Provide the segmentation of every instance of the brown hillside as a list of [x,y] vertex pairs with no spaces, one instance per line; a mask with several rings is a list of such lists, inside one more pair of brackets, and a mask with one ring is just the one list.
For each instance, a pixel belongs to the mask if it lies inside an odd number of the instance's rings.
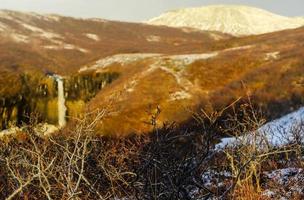
[[115,133],[119,135],[133,132],[138,133],[152,130],[149,124],[151,117],[151,113],[155,113],[158,106],[161,111],[157,122],[160,127],[165,122],[182,122],[191,119],[192,112],[201,107],[210,111],[219,109],[226,106],[236,99],[250,94],[255,104],[264,108],[270,118],[274,118],[303,104],[304,85],[304,64],[303,60],[304,54],[304,28],[292,30],[224,41],[219,45],[230,48],[199,55],[155,56],[144,58],[139,58],[131,63],[126,63],[122,60],[120,64],[116,62],[98,69],[97,64],[93,68],[100,72],[109,71],[117,71],[123,74],[120,79],[98,94],[90,103],[90,108],[94,109],[107,106],[111,102],[113,112],[100,125],[101,133]]
[[[238,38],[215,32],[204,32],[191,29],[179,29],[141,24],[109,21],[97,19],[78,19],[53,15],[40,15],[33,13],[24,13],[9,11],[0,11],[0,94],[2,98],[11,97],[18,100],[18,93],[23,84],[20,80],[20,76],[25,73],[34,76],[32,82],[36,83],[36,79],[49,72],[67,76],[88,75],[93,74],[93,79],[103,72],[115,74],[119,74],[119,78],[101,90],[87,105],[88,110],[92,110],[109,107],[111,112],[98,126],[99,134],[110,134],[123,135],[133,133],[147,132],[151,130],[151,116],[160,111],[156,121],[159,127],[166,122],[175,122],[180,123],[190,121],[192,113],[201,107],[209,111],[217,110],[226,106],[236,99],[250,94],[256,105],[262,106],[270,118],[274,118],[303,104],[304,44],[304,28],[289,30],[261,35]],[[77,108],[73,112],[79,111],[81,106],[74,102]],[[85,85],[86,77],[80,82]],[[82,97],[89,100],[91,97]]]
[[78,19],[53,15],[41,15],[33,13],[23,13],[19,12],[2,10],[0,13],[0,27],[5,27],[0,30],[0,69],[15,70],[11,67],[16,64],[22,66],[22,70],[28,69],[49,70],[55,73],[66,75],[77,71],[81,66],[106,56],[122,53],[173,53],[202,52],[209,48],[214,40],[230,38],[230,36],[218,33],[211,33],[192,30],[185,30],[162,27],[158,27],[142,24],[119,22],[95,19]]

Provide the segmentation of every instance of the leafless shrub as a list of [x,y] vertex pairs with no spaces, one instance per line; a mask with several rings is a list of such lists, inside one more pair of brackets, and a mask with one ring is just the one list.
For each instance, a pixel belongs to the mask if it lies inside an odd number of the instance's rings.
[[[263,199],[262,191],[264,190],[263,185],[262,174],[265,169],[275,170],[274,165],[270,166],[270,161],[277,163],[275,167],[279,167],[279,163],[283,167],[289,167],[296,164],[298,168],[302,166],[300,165],[303,155],[303,135],[304,137],[303,125],[299,124],[295,124],[292,129],[287,129],[277,128],[277,130],[268,129],[264,132],[257,131],[263,121],[256,113],[255,109],[249,106],[249,114],[243,116],[248,124],[243,127],[251,127],[254,129],[232,129],[236,131],[234,134],[236,138],[235,142],[222,150],[225,156],[225,170],[228,170],[231,174],[230,184],[226,187],[226,191],[219,196],[222,198],[243,199]],[[273,139],[276,141],[280,141],[281,145],[273,145],[274,141],[270,141]],[[287,161],[282,165],[282,160]]]
[[[50,138],[42,138],[37,135],[33,126],[28,126],[24,140],[14,139],[8,142],[0,141],[0,199],[115,199],[119,198],[134,199],[211,199],[263,199],[264,184],[263,171],[289,166],[299,167],[303,166],[303,122],[292,129],[292,137],[284,138],[289,140],[284,147],[273,147],[267,137],[261,137],[256,130],[265,122],[262,117],[250,103],[237,105],[237,101],[220,111],[209,114],[203,110],[193,115],[196,122],[194,126],[181,128],[174,124],[164,124],[162,129],[158,129],[157,118],[159,116],[160,110],[151,117],[151,126],[155,127],[152,134],[119,138],[99,137],[95,135],[95,124],[104,117],[106,111],[91,113],[76,121],[73,127]],[[239,136],[236,144],[219,150],[214,148],[218,138],[218,133]],[[244,134],[250,134],[252,140],[249,144]]]
[[0,194],[0,199],[24,199],[28,198],[57,199],[107,199],[122,195],[126,196],[130,193],[132,180],[135,175],[131,170],[131,166],[130,160],[136,162],[135,156],[138,145],[144,141],[138,138],[121,140],[117,139],[107,139],[100,137],[93,137],[95,124],[99,120],[104,116],[105,112],[99,112],[92,120],[92,116],[86,116],[77,122],[77,126],[72,130],[64,135],[58,135],[51,138],[44,139],[36,135],[33,129],[29,125],[25,141],[12,140],[7,144],[3,142],[0,143],[0,165],[1,169]]

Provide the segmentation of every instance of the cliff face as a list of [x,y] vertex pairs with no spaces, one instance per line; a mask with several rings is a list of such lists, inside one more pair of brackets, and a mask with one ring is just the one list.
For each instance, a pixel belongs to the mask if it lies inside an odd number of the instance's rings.
[[[22,74],[20,77],[20,81],[22,86],[16,95],[4,97],[0,97],[0,129],[5,129],[13,126],[31,123],[30,118],[31,115],[36,115],[35,119],[52,124],[58,124],[58,85],[55,79],[51,75],[43,76],[27,74]],[[96,73],[90,74],[80,74],[73,76],[64,78],[64,92],[66,101],[65,101],[67,109],[67,118],[72,117],[76,117],[80,115],[86,103],[100,91],[104,87],[118,77],[118,73],[104,73],[100,74]]]

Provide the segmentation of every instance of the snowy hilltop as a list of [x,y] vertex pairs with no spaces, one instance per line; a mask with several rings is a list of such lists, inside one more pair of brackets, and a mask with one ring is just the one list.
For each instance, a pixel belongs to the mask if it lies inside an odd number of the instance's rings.
[[201,30],[218,31],[238,36],[245,35],[253,35],[260,34],[288,29],[298,28],[299,27],[304,26],[304,18],[298,17],[293,18],[282,16],[257,8],[245,6],[221,5],[215,5],[206,7],[177,9],[179,10],[170,11],[148,21],[147,24],[158,25],[162,25],[176,27],[187,27],[199,29]]

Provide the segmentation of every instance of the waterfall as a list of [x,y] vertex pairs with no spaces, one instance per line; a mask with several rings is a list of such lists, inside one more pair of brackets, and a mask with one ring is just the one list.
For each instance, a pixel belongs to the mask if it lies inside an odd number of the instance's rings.
[[59,127],[64,127],[66,124],[66,113],[67,109],[65,105],[65,100],[64,91],[63,80],[61,76],[55,75],[54,77],[58,85],[58,123]]

